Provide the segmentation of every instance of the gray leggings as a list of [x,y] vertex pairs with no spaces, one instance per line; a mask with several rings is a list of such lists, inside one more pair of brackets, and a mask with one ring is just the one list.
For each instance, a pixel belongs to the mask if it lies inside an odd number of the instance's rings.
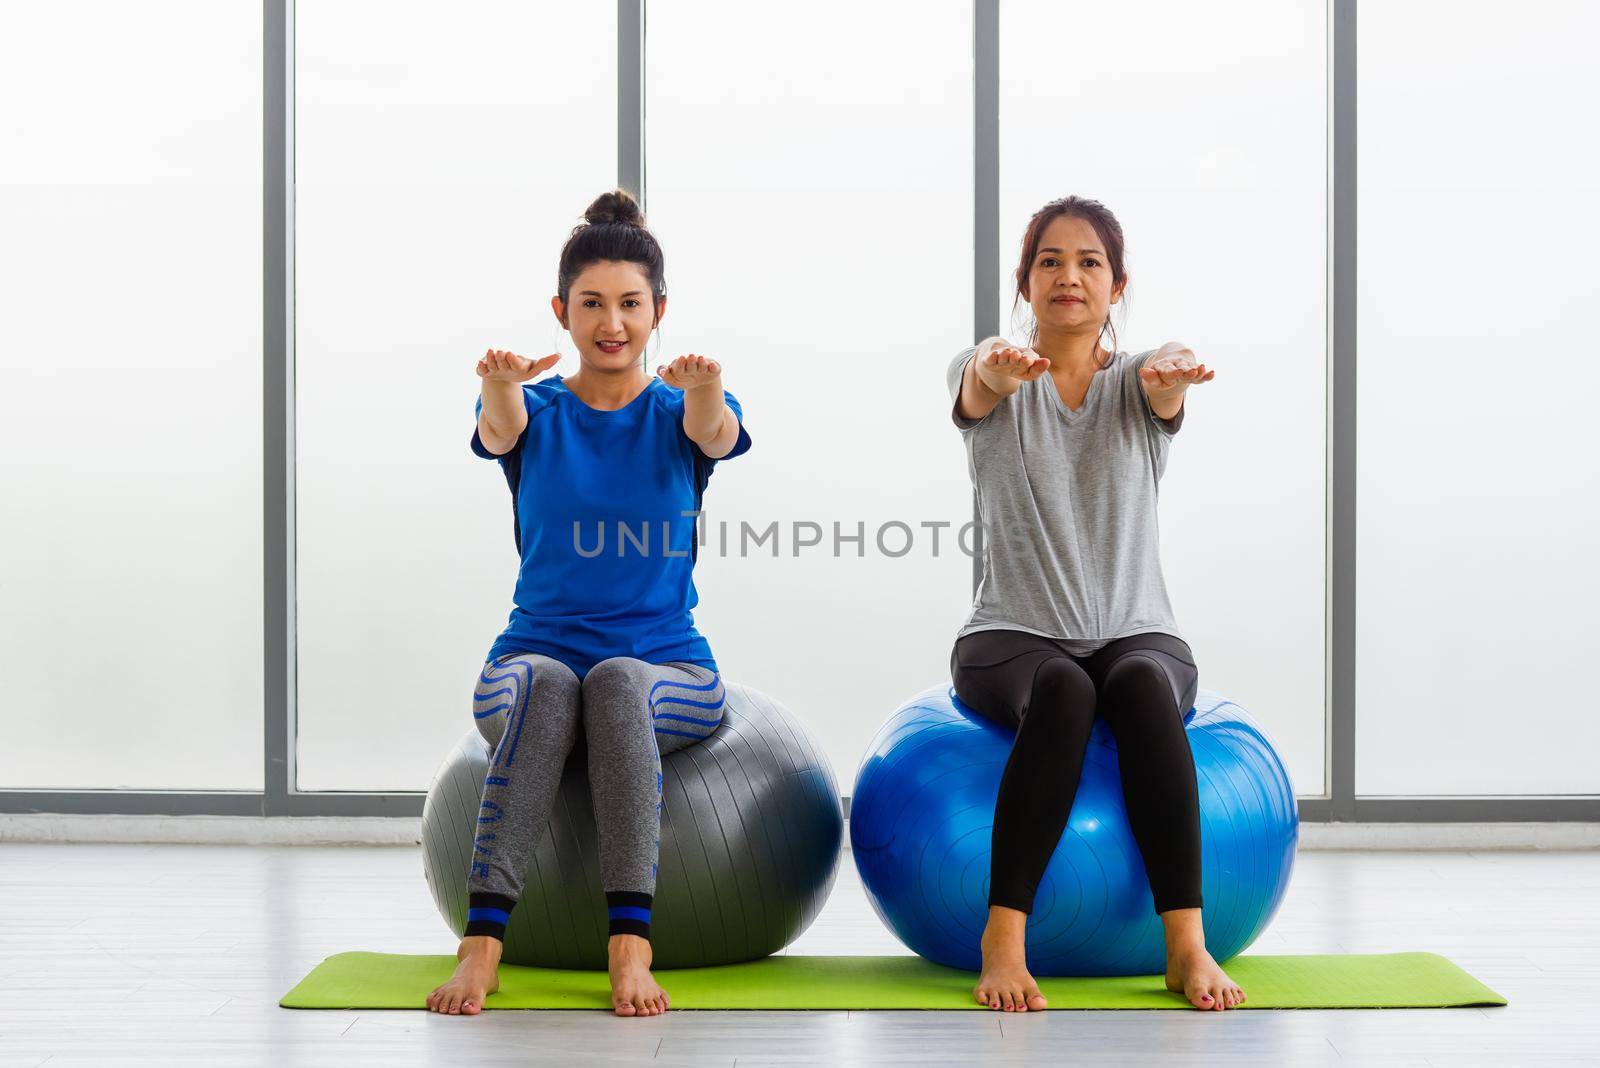
[[611,932],[647,936],[657,869],[662,792],[661,756],[708,737],[722,721],[725,691],[717,672],[685,661],[658,665],[625,656],[600,661],[580,680],[563,662],[535,653],[505,655],[485,665],[475,690],[473,711],[477,726],[494,751],[485,781],[468,883],[469,907],[466,935],[485,934],[503,939],[505,925],[520,893],[536,839],[550,815],[563,770],[581,723],[587,745],[588,769],[598,834],[602,884],[608,900]]

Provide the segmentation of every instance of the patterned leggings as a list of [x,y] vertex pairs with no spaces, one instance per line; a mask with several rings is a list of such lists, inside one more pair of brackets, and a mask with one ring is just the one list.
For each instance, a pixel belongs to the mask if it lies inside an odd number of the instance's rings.
[[565,763],[574,746],[581,723],[587,745],[589,776],[599,837],[600,868],[610,916],[610,933],[648,936],[658,857],[662,791],[661,754],[681,749],[710,735],[721,722],[725,699],[723,682],[713,670],[683,661],[658,665],[623,656],[596,663],[581,680],[565,664],[544,655],[524,653],[505,655],[485,665],[474,694],[474,720],[494,752],[485,780],[470,872],[467,934],[503,938],[509,915],[519,897],[534,845],[550,814]]

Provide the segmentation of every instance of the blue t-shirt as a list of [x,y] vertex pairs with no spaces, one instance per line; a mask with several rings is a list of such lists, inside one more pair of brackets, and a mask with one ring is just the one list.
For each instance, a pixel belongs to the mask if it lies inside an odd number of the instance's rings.
[[[470,448],[480,457],[499,460],[512,494],[515,537],[521,561],[508,625],[491,646],[487,660],[518,652],[537,652],[565,663],[581,679],[597,662],[624,655],[657,664],[681,660],[717,670],[708,642],[696,631],[691,613],[698,600],[691,573],[697,554],[695,515],[716,461],[707,457],[683,431],[684,392],[656,378],[621,410],[601,411],[586,405],[557,376],[522,386],[529,423],[511,451],[500,458],[486,450],[474,425]],[[737,399],[724,390],[724,399],[740,422],[738,438],[725,460],[747,452],[751,444]]]

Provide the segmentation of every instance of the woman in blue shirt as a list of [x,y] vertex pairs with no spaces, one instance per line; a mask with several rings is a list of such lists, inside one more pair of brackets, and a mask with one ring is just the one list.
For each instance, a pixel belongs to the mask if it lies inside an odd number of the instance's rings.
[[476,455],[500,461],[513,498],[514,533],[521,560],[509,623],[491,647],[474,696],[474,718],[494,753],[485,781],[470,873],[468,921],[454,976],[428,996],[430,1010],[474,1014],[494,989],[506,923],[520,893],[536,836],[551,810],[565,761],[582,729],[586,742],[609,924],[609,972],[617,1015],[655,1015],[670,1002],[650,973],[649,924],[658,853],[662,781],[659,756],[709,736],[721,721],[725,691],[708,644],[694,627],[697,514],[715,462],[745,453],[750,445],[737,400],[721,388],[720,365],[699,355],[680,356],[650,376],[643,363],[644,344],[665,313],[664,257],[633,198],[619,189],[597,198],[562,249],[552,309],[581,352],[578,372],[522,385],[556,364],[559,354],[535,360],[492,349],[476,365],[483,385],[471,447]]

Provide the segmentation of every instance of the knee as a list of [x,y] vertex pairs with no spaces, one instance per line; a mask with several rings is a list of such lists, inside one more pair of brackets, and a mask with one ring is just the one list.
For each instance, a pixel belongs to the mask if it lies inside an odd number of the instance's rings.
[[1058,710],[1085,709],[1092,715],[1095,695],[1093,683],[1083,668],[1068,658],[1054,656],[1040,662],[1032,679],[1030,707],[1043,705]]
[[531,706],[537,709],[538,722],[562,728],[576,725],[578,713],[579,679],[565,664],[545,656],[529,653],[502,658],[484,667],[474,695],[473,716],[480,735],[493,747],[498,745],[512,720],[521,718]]
[[1118,691],[1142,694],[1163,694],[1168,699],[1164,702],[1141,702],[1147,704],[1153,703],[1159,707],[1172,704],[1171,690],[1165,669],[1155,658],[1145,655],[1133,654],[1124,656],[1111,666],[1104,679],[1104,688],[1109,692]]
[[650,665],[636,658],[617,656],[598,661],[587,673],[581,682],[584,693],[611,691],[621,688],[636,688],[640,680],[648,675]]
[[649,678],[649,666],[642,661],[628,657],[614,657],[600,661],[592,667],[584,677],[581,685],[585,718],[645,708],[644,691]]
[[1046,719],[1060,726],[1075,726],[1085,731],[1092,725],[1096,706],[1094,685],[1084,669],[1066,657],[1052,657],[1041,662],[1033,677],[1026,718],[1035,720]]
[[1108,718],[1114,727],[1129,725],[1164,727],[1174,723],[1181,724],[1183,709],[1179,709],[1165,669],[1153,657],[1130,655],[1119,660],[1108,672],[1105,679]]
[[481,674],[475,691],[479,702],[491,699],[501,700],[509,711],[527,699],[538,700],[550,698],[572,704],[579,691],[579,681],[571,669],[559,661],[542,655],[529,653],[508,656],[486,665]]

